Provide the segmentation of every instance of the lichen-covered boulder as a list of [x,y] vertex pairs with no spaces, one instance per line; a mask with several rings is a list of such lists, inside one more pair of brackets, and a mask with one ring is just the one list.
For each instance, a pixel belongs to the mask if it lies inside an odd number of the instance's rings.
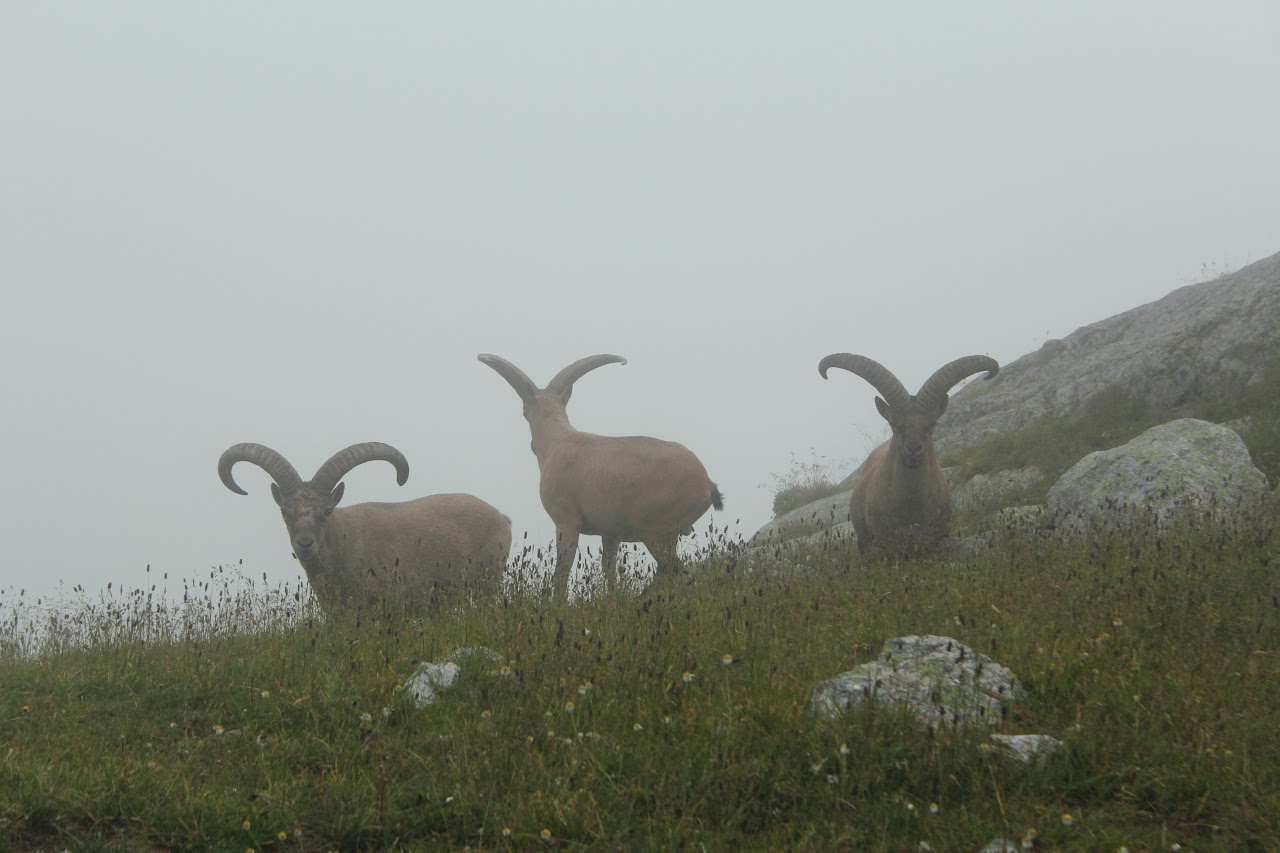
[[993,511],[1017,504],[1027,493],[1045,478],[1041,468],[1032,466],[1025,468],[1000,471],[989,474],[977,474],[954,490],[952,496],[953,512],[960,513],[971,511]]
[[1183,419],[1154,427],[1119,448],[1091,453],[1066,472],[1048,492],[1048,510],[1059,529],[1072,534],[1087,530],[1111,530],[1151,522],[1160,530],[1191,512],[1207,512],[1216,517],[1256,505],[1267,494],[1266,478],[1253,464],[1241,437],[1230,428],[1195,419]]
[[974,723],[996,725],[1004,719],[1006,711],[1003,701],[1021,697],[1025,691],[1009,669],[952,638],[928,635],[899,637],[886,642],[876,660],[816,685],[810,700],[810,711],[818,716],[835,717],[856,704],[871,702],[908,708],[925,724],[934,727],[951,727]]

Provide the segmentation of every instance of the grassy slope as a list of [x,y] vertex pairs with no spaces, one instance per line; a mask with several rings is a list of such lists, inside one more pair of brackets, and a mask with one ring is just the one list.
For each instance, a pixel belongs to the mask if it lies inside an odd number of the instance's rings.
[[[728,556],[712,557],[698,577],[646,594],[605,595],[573,607],[532,600],[486,605],[420,622],[403,617],[326,623],[298,615],[291,596],[262,607],[258,633],[222,635],[215,621],[147,643],[146,598],[134,595],[88,616],[115,622],[110,643],[0,664],[0,847],[268,850],[573,847],[647,849],[913,850],[924,839],[937,850],[973,850],[997,836],[1037,828],[1043,849],[1131,849],[1263,850],[1280,848],[1280,701],[1280,593],[1275,564],[1280,537],[1274,516],[1234,530],[1194,530],[1158,547],[1139,532],[1072,550],[1031,539],[960,563],[854,567],[842,552],[818,553],[803,574],[774,577],[746,574]],[[1003,731],[1051,733],[1068,744],[1046,767],[1030,771],[980,751],[981,731],[928,736],[890,710],[863,710],[832,724],[811,720],[805,706],[814,683],[870,659],[886,638],[911,633],[950,634],[1014,668],[1029,690]],[[478,664],[432,709],[415,710],[397,686],[418,663],[478,644],[507,656],[512,674]]]

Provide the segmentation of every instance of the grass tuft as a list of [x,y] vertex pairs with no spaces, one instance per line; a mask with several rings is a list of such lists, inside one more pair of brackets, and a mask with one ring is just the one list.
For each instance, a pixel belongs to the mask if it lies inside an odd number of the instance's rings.
[[791,457],[791,468],[782,475],[774,475],[772,511],[775,518],[801,507],[846,490],[842,481],[849,464],[838,461],[829,461],[812,453],[809,461],[798,460],[794,452]]

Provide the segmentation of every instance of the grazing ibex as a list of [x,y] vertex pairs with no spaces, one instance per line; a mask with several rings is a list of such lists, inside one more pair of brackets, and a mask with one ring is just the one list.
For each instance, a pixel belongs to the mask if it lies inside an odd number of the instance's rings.
[[987,370],[986,380],[994,377],[1000,369],[997,361],[985,356],[968,356],[950,362],[933,374],[913,397],[883,365],[863,356],[840,352],[821,359],[818,372],[825,380],[829,368],[836,367],[853,372],[867,381],[883,396],[875,399],[877,410],[891,425],[892,437],[873,451],[862,466],[850,503],[850,514],[861,550],[889,555],[910,555],[929,551],[948,535],[952,499],[932,442],[932,430],[947,407],[949,389],[972,374]]
[[217,465],[222,484],[235,493],[245,495],[232,476],[232,467],[241,460],[259,466],[273,478],[271,492],[282,512],[293,550],[305,570],[318,602],[327,609],[349,604],[360,606],[391,600],[415,603],[429,598],[435,592],[461,588],[498,589],[512,541],[510,520],[488,503],[468,494],[440,494],[399,503],[364,503],[337,509],[345,488],[342,478],[357,465],[381,459],[395,466],[398,484],[405,484],[409,471],[406,458],[396,448],[377,442],[352,445],[331,457],[309,482],[303,482],[294,467],[276,451],[257,443],[236,444],[223,453]]
[[562,369],[543,390],[538,388],[526,374],[510,362],[495,355],[481,354],[478,359],[501,375],[520,396],[532,436],[531,446],[540,467],[540,499],[556,527],[557,559],[552,581],[557,596],[566,598],[568,578],[581,534],[602,536],[602,569],[610,588],[616,584],[616,556],[620,542],[642,542],[657,562],[658,577],[681,569],[677,549],[678,536],[692,532],[692,525],[711,507],[723,509],[722,496],[697,457],[683,445],[644,436],[610,437],[581,432],[572,427],[565,411],[575,381],[593,369],[612,363],[627,364],[621,356],[603,354],[583,358]]

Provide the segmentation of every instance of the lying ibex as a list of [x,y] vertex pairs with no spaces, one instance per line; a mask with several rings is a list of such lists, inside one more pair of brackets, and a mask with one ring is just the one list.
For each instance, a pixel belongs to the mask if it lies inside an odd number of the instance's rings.
[[949,389],[972,374],[986,370],[988,380],[999,372],[998,362],[986,356],[968,356],[950,362],[933,374],[912,397],[898,379],[882,365],[864,356],[842,353],[827,356],[819,363],[819,373],[825,380],[829,368],[836,367],[853,372],[869,382],[883,396],[875,399],[877,410],[891,425],[892,437],[873,451],[862,466],[850,503],[850,515],[861,550],[896,555],[917,554],[931,549],[948,535],[952,499],[932,442],[932,430],[947,407]]
[[248,494],[233,480],[232,467],[241,460],[259,466],[273,478],[272,494],[281,510],[295,554],[305,570],[318,602],[327,610],[344,604],[365,605],[387,600],[420,602],[436,591],[462,588],[498,589],[512,540],[510,520],[488,503],[468,494],[440,494],[400,503],[364,503],[335,510],[346,488],[341,479],[357,465],[381,459],[395,466],[398,484],[405,484],[409,472],[407,460],[396,448],[379,442],[352,445],[331,457],[309,482],[303,482],[294,467],[276,451],[256,443],[237,444],[222,454],[217,469],[224,486],[238,494]]
[[575,381],[593,369],[611,363],[626,364],[626,359],[616,355],[595,355],[578,360],[561,370],[544,389],[539,389],[525,373],[504,358],[483,353],[477,358],[500,374],[522,398],[524,415],[532,432],[531,447],[539,463],[541,502],[556,526],[557,559],[552,581],[556,594],[563,599],[581,534],[602,536],[602,570],[610,587],[616,585],[616,556],[620,542],[643,542],[657,563],[658,576],[680,570],[677,542],[710,507],[723,509],[722,496],[697,457],[683,445],[644,436],[610,437],[581,432],[572,427],[565,411]]

